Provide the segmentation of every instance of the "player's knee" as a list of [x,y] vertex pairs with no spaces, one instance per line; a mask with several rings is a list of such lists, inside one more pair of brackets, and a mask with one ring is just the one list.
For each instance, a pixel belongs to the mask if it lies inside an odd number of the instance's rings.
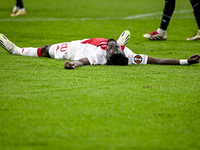
[[42,57],[50,57],[49,53],[49,49],[50,45],[43,45],[45,46],[41,47],[41,53]]

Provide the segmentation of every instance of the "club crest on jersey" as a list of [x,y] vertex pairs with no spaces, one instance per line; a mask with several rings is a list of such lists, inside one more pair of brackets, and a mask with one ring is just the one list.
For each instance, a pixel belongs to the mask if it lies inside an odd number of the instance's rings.
[[142,57],[140,55],[136,55],[134,58],[135,63],[140,64],[142,61]]

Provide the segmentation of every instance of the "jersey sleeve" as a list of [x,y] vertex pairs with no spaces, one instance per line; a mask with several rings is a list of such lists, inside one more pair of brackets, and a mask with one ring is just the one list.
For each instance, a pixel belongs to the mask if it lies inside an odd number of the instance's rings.
[[128,63],[129,65],[134,64],[147,64],[148,56],[143,54],[136,54],[132,52],[129,48],[125,47],[124,52],[126,56],[128,59]]

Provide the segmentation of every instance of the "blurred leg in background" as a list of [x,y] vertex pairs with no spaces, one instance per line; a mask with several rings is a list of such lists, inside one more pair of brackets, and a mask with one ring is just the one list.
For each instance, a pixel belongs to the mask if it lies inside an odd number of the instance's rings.
[[16,0],[16,4],[13,9],[11,16],[12,17],[21,16],[25,16],[26,15],[26,11],[23,4],[23,0]]
[[200,0],[190,0],[190,2],[193,8],[193,12],[195,17],[198,28],[198,30],[197,35],[196,33],[193,37],[186,39],[189,40],[200,40]]

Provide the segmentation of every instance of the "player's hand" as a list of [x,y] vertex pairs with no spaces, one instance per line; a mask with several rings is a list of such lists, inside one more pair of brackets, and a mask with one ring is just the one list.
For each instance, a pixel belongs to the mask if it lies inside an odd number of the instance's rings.
[[195,55],[189,57],[188,59],[188,63],[191,64],[199,63],[200,55],[199,54],[195,54]]
[[66,70],[67,69],[74,69],[75,68],[73,63],[69,61],[66,61],[64,66]]

